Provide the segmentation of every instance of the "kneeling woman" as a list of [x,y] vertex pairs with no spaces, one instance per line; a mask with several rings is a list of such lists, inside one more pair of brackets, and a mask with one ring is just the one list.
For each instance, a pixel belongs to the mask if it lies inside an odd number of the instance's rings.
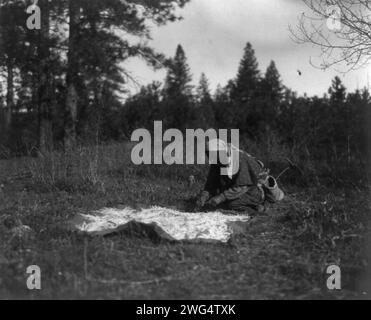
[[283,192],[279,189],[274,179],[268,175],[268,171],[264,169],[264,165],[261,162],[245,152],[236,148],[232,145],[228,144],[221,140],[217,139],[209,141],[207,148],[207,156],[213,159],[217,159],[216,163],[211,165],[206,184],[204,190],[199,197],[197,203],[198,207],[203,208],[217,208],[242,212],[251,213],[261,212],[265,210],[264,205],[266,201],[274,202],[282,200],[284,196]]

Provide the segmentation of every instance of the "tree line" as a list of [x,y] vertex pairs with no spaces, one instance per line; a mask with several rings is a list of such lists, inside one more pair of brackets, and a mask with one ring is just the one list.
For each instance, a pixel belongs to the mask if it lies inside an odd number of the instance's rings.
[[[368,129],[371,122],[371,101],[368,87],[348,93],[339,77],[335,77],[322,97],[300,96],[283,84],[276,64],[272,61],[264,73],[260,70],[252,45],[247,42],[236,76],[224,86],[219,85],[214,93],[210,91],[208,77],[202,73],[198,86],[193,86],[193,78],[183,47],[179,44],[174,57],[168,58],[144,44],[132,44],[127,35],[150,38],[150,24],[160,25],[179,19],[174,10],[186,4],[187,0],[167,1],[139,0],[126,1],[112,0],[65,0],[55,1],[39,0],[42,14],[41,30],[27,30],[25,9],[30,2],[1,0],[0,5],[0,111],[0,146],[3,154],[9,151],[16,154],[23,154],[32,150],[43,152],[62,146],[66,148],[80,141],[93,141],[97,143],[112,140],[129,139],[132,131],[139,128],[152,129],[154,120],[162,120],[165,128],[240,129],[242,138],[260,145],[270,145],[287,150],[287,154],[295,154],[298,158],[325,161],[330,167],[334,162],[365,167],[369,158],[371,137]],[[126,90],[129,81],[135,81],[135,77],[124,69],[123,62],[132,57],[142,57],[152,68],[167,68],[167,75],[163,82],[155,82],[141,87],[137,94],[129,94]]]
[[368,87],[354,92],[348,92],[338,76],[333,79],[326,93],[319,97],[300,96],[282,83],[281,77],[274,61],[271,62],[264,73],[260,71],[253,47],[247,43],[235,78],[230,80],[225,87],[219,85],[213,94],[209,87],[209,82],[205,74],[201,74],[198,86],[192,88],[192,77],[183,48],[179,44],[175,55],[168,67],[168,72],[163,84],[158,82],[142,87],[139,93],[129,98],[120,111],[118,118],[124,121],[121,127],[127,130],[127,136],[138,127],[144,127],[150,130],[155,120],[162,120],[166,127],[182,129],[191,128],[240,129],[240,135],[249,142],[253,141],[259,145],[275,144],[273,147],[286,148],[287,154],[294,155],[299,159],[310,159],[314,161],[323,161],[328,164],[341,163],[348,166],[355,165],[365,167],[370,155],[370,134],[368,129],[371,123],[371,99]]

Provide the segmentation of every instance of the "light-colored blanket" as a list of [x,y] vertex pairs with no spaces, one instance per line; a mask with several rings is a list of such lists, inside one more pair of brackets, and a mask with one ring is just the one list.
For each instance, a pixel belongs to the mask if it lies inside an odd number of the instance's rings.
[[190,213],[178,211],[173,209],[158,207],[153,207],[145,209],[137,210],[128,207],[122,209],[106,208],[96,211],[90,214],[80,214],[71,221],[73,228],[84,233],[95,235],[105,235],[117,232],[124,229],[124,227],[130,225],[141,226],[152,229],[161,237],[173,240],[203,240],[227,242],[233,233],[240,233],[246,231],[246,222],[249,221],[249,217],[245,215],[227,215],[220,212],[204,212]]

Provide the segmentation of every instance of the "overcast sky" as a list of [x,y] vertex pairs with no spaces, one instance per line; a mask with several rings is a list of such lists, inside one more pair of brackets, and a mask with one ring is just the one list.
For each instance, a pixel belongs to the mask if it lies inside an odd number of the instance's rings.
[[[270,60],[274,60],[282,77],[283,84],[301,94],[306,93],[310,95],[324,95],[331,83],[331,79],[338,74],[334,69],[326,71],[319,70],[310,66],[310,57],[314,59],[319,56],[321,50],[310,45],[298,45],[290,39],[289,25],[296,26],[298,16],[306,9],[301,0],[192,0],[182,11],[183,20],[160,28],[155,27],[152,32],[153,40],[149,44],[157,50],[169,56],[174,56],[176,47],[180,43],[184,47],[193,76],[193,81],[197,84],[202,71],[206,74],[210,81],[213,91],[218,83],[224,85],[237,74],[238,66],[243,54],[243,49],[247,42],[251,42],[255,50],[261,72],[265,72]],[[163,81],[166,71],[154,72],[144,63],[137,59],[133,59],[124,66],[131,71],[142,85],[157,80]],[[339,74],[347,88],[351,91],[357,88],[362,88],[367,85],[368,77],[368,68],[344,75]],[[302,76],[298,76],[297,69],[302,70]]]

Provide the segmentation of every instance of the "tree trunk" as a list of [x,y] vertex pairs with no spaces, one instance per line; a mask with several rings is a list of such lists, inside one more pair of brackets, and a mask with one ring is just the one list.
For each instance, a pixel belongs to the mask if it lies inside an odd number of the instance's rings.
[[39,129],[39,151],[42,153],[49,151],[53,149],[52,115],[54,97],[53,99],[53,89],[52,85],[53,81],[53,77],[51,73],[50,49],[48,41],[49,41],[50,23],[49,19],[50,17],[50,9],[48,0],[44,0],[40,1],[41,14],[41,25],[39,45],[39,74],[38,105]]
[[7,61],[7,89],[6,102],[6,106],[4,114],[4,123],[5,131],[8,132],[11,126],[12,120],[12,115],[14,107],[14,67],[11,61]]
[[79,15],[80,8],[76,0],[69,0],[69,14],[70,18],[69,27],[69,44],[68,59],[67,82],[67,91],[65,107],[66,108],[65,129],[65,136],[64,138],[65,148],[70,148],[76,143],[76,128],[78,108],[78,99],[77,86],[79,65],[77,53],[78,37],[78,26],[80,18]]
[[350,140],[350,136],[348,133],[347,138],[347,162],[348,166],[350,166],[351,160],[351,153]]

